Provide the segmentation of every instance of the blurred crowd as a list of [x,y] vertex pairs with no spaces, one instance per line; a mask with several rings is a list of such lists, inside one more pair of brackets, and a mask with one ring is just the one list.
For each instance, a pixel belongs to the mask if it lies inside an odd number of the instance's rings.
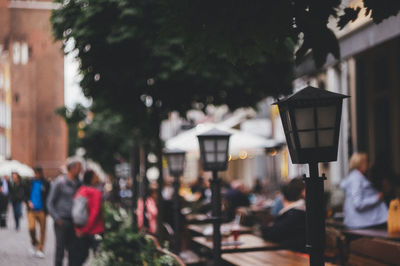
[[[50,181],[45,178],[42,167],[34,167],[34,179],[23,179],[15,172],[11,174],[11,180],[5,175],[0,181],[0,228],[7,228],[7,210],[10,202],[12,206],[16,230],[20,229],[20,220],[22,213],[24,203],[27,210],[28,228],[31,242],[28,252],[33,256],[40,258],[45,258],[44,249],[46,237],[46,218],[48,214],[54,219],[55,244],[54,265],[59,266],[63,265],[64,251],[68,252],[68,265],[76,266],[83,265],[87,259],[90,249],[96,250],[104,230],[104,224],[102,210],[103,192],[102,185],[96,173],[92,170],[82,171],[82,165],[80,161],[71,160],[67,164],[67,172]],[[39,233],[35,230],[39,227]]]
[[[160,192],[156,183],[142,185],[136,207],[132,209],[132,179],[114,179],[103,185],[95,171],[88,169],[83,172],[81,162],[72,160],[67,163],[65,173],[52,180],[46,179],[40,166],[34,168],[35,177],[31,179],[23,179],[16,173],[12,173],[11,178],[5,176],[0,179],[0,228],[6,227],[7,209],[11,202],[16,230],[20,228],[20,220],[24,204],[26,205],[31,247],[29,251],[32,255],[41,258],[46,256],[43,251],[46,237],[46,218],[48,214],[54,219],[55,246],[54,265],[63,265],[64,251],[68,252],[68,265],[83,265],[87,259],[90,248],[95,252],[104,233],[104,221],[102,209],[103,200],[108,199],[119,201],[120,205],[134,211],[138,227],[152,235],[160,231],[159,217],[163,224],[173,226],[173,196],[174,192],[172,180],[166,179]],[[257,179],[252,188],[247,188],[240,179],[229,182],[221,181],[222,208],[224,221],[229,222],[241,215],[244,224],[255,226],[264,239],[278,243],[283,246],[301,252],[305,252],[306,211],[305,204],[306,192],[303,178],[297,177],[282,183],[279,191],[267,196],[266,184],[261,179]],[[367,153],[353,153],[349,163],[350,167],[348,176],[343,179],[339,187],[344,191],[344,204],[334,210],[343,217],[342,224],[347,228],[387,228],[400,231],[400,190],[399,179],[387,165],[386,161],[378,158],[374,166],[370,167]],[[209,178],[199,176],[196,181],[179,189],[181,205],[181,217],[183,221],[191,214],[202,214],[211,216],[212,196]],[[258,218],[250,219],[255,214],[261,214]],[[173,230],[184,230],[184,228],[173,228]],[[327,200],[326,208],[331,209]],[[327,212],[327,217],[334,214]],[[39,232],[35,232],[38,224]]]

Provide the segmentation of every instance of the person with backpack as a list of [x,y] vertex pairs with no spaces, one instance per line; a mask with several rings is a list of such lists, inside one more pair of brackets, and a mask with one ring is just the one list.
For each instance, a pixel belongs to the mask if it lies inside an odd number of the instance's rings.
[[64,250],[68,250],[68,265],[74,265],[74,261],[76,258],[76,251],[75,246],[76,237],[72,217],[73,198],[80,185],[79,177],[82,167],[80,161],[71,161],[67,163],[67,174],[62,174],[53,181],[47,201],[47,207],[50,214],[54,220],[54,227],[56,239],[55,266],[63,266]]
[[75,226],[75,230],[77,237],[76,248],[77,246],[77,261],[76,265],[83,265],[87,258],[89,253],[89,249],[92,249],[95,253],[98,243],[94,236],[104,234],[104,223],[102,209],[102,192],[97,188],[100,183],[99,177],[97,175],[93,170],[87,170],[84,175],[83,184],[79,189],[75,195],[72,211],[72,216]]
[[[34,179],[29,181],[27,185],[27,192],[25,196],[25,200],[27,208],[28,227],[30,235],[32,247],[28,250],[31,254],[40,258],[45,258],[43,251],[45,239],[46,225],[46,215],[47,211],[46,206],[46,202],[49,191],[50,185],[44,177],[42,167],[35,167],[34,172],[35,176]],[[38,222],[40,229],[40,237],[38,242],[36,235],[36,222]]]

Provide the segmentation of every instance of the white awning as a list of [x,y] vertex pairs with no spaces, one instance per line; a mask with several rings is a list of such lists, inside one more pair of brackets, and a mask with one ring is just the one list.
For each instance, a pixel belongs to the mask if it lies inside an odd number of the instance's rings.
[[265,153],[264,152],[265,147],[275,146],[276,142],[275,140],[267,139],[263,137],[257,135],[242,131],[225,127],[218,124],[211,124],[200,124],[194,128],[184,132],[166,141],[166,148],[171,149],[181,149],[187,152],[199,152],[199,145],[197,135],[205,132],[213,128],[216,128],[231,133],[229,149],[229,154],[233,157],[240,156],[244,154],[253,155]]

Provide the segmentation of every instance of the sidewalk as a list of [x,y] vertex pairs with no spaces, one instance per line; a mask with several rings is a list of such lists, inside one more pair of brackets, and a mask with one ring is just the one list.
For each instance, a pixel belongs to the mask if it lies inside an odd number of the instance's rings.
[[[28,231],[27,218],[25,206],[23,204],[23,214],[20,223],[20,230],[16,232],[12,209],[11,205],[9,205],[7,224],[7,229],[0,229],[0,265],[21,266],[27,265],[34,266],[49,266],[54,265],[55,235],[54,235],[53,221],[48,215],[47,219],[45,248],[44,251],[46,257],[43,259],[34,257],[29,254],[28,249],[30,246],[30,239]],[[37,233],[39,236],[39,227]]]
[[[16,232],[12,209],[11,205],[9,205],[7,224],[7,229],[0,229],[0,265],[9,266],[50,266],[54,265],[55,235],[54,233],[53,220],[50,216],[47,216],[46,233],[46,238],[44,252],[46,257],[43,259],[31,256],[28,251],[30,244],[30,239],[28,229],[26,210],[25,205],[23,205],[23,215],[20,222],[20,230]],[[66,258],[64,260],[64,265],[67,265]],[[39,229],[37,226],[37,235],[39,235]],[[86,265],[90,265],[89,259]]]

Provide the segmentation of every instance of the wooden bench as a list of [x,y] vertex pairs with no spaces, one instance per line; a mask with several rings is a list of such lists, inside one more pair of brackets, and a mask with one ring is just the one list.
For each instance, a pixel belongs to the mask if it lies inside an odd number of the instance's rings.
[[400,243],[395,241],[379,239],[363,238],[355,240],[350,243],[350,252],[348,261],[347,265],[361,266],[368,265],[374,266],[387,265],[400,265]]

